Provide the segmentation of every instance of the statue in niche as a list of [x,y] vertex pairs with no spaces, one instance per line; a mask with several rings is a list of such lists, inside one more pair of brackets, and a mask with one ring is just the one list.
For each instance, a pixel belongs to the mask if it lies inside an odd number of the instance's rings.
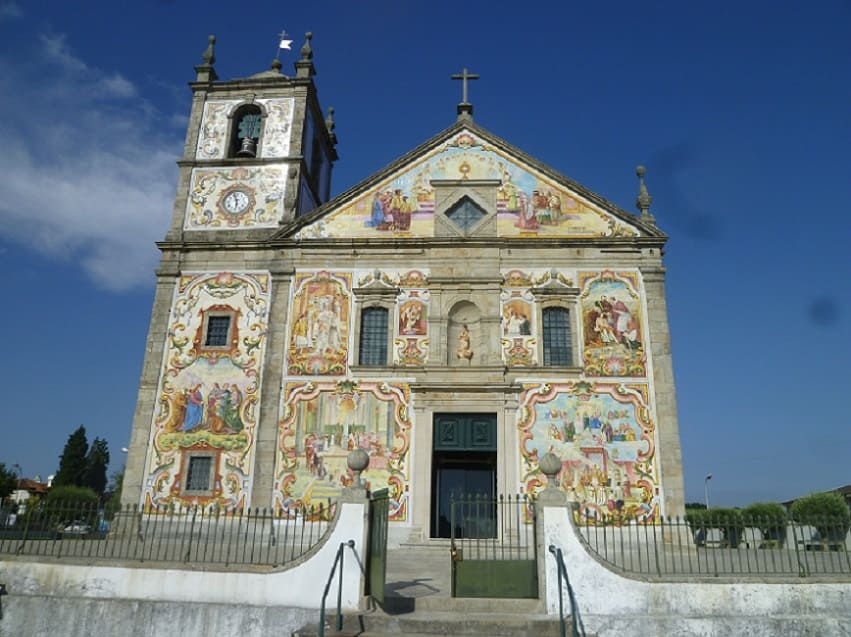
[[467,325],[463,324],[462,328],[458,336],[459,347],[456,351],[456,355],[458,359],[471,360],[474,353],[471,347],[471,340]]

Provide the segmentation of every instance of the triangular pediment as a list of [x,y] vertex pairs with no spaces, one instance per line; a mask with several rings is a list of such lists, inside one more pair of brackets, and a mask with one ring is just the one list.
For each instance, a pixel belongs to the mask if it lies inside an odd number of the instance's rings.
[[281,236],[293,236],[298,239],[343,238],[426,238],[435,236],[435,184],[449,182],[492,183],[494,189],[496,232],[498,237],[599,238],[652,236],[665,237],[662,232],[532,158],[485,130],[469,122],[454,125],[381,171],[282,231]]

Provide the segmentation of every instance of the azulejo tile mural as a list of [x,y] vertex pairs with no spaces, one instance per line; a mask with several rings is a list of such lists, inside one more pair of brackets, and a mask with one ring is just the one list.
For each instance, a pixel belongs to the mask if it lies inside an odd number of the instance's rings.
[[614,272],[606,270],[601,272],[579,272],[578,279],[581,290],[580,299],[582,318],[583,350],[583,361],[586,375],[598,377],[641,377],[647,375],[643,328],[642,308],[638,274],[634,272]]
[[530,289],[533,285],[531,275],[518,270],[513,270],[503,274],[504,283],[500,294],[502,321],[500,342],[503,360],[508,366],[533,366],[537,364],[536,348],[537,334],[534,306],[534,298]]
[[346,374],[350,328],[352,272],[298,272],[293,281],[294,294],[290,307],[290,330],[288,375],[342,375]]
[[328,505],[340,497],[343,488],[352,484],[352,476],[346,465],[347,454],[359,446],[369,454],[369,464],[362,477],[372,490],[388,487],[390,494],[390,521],[406,521],[409,493],[411,432],[411,396],[408,384],[392,382],[370,382],[347,379],[334,382],[288,382],[284,388],[274,486],[275,505],[280,514],[294,513],[299,505]]
[[278,166],[263,166],[259,167],[213,168],[196,168],[192,170],[190,189],[185,218],[184,229],[191,230],[224,229],[262,227],[276,227],[283,210],[283,202],[286,186],[286,168]]
[[531,384],[523,386],[517,420],[522,488],[529,494],[536,493],[547,481],[538,468],[539,459],[549,451],[561,459],[562,467],[557,479],[571,500],[579,503],[578,515],[581,521],[595,523],[605,519],[616,522],[629,520],[654,521],[658,519],[661,494],[656,458],[655,425],[651,419],[648,385],[641,383],[607,383],[576,382]]
[[[195,156],[199,159],[221,159],[225,157],[231,118],[237,107],[245,103],[241,100],[210,100],[205,103]],[[288,157],[289,151],[294,98],[274,99],[261,98],[254,101],[265,109],[267,115],[263,120],[263,127],[260,151],[262,157],[268,158]]]
[[[158,399],[153,418],[146,481],[143,498],[145,506],[184,505],[213,505],[221,510],[229,511],[243,506],[250,491],[256,425],[261,386],[260,376],[266,344],[270,287],[269,273],[187,273],[178,279],[172,306],[158,389]],[[210,469],[199,484],[205,488],[192,488],[188,475],[191,458],[208,458],[203,464]],[[210,344],[211,319],[223,330],[215,344]]]
[[429,237],[434,235],[434,218],[435,200],[431,180],[501,180],[497,195],[497,227],[499,236],[545,236],[590,237],[636,236],[636,231],[605,212],[597,205],[528,166],[522,165],[503,151],[470,132],[461,132],[444,144],[411,163],[371,190],[320,221],[304,228],[297,234],[299,238],[403,236]]

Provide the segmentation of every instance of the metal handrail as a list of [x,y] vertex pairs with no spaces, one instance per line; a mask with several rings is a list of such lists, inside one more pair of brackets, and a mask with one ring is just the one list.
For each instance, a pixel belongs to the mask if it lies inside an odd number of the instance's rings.
[[579,611],[574,592],[570,584],[565,562],[564,561],[562,549],[550,544],[549,550],[555,557],[557,565],[558,579],[559,612],[560,628],[560,637],[566,637],[566,630],[564,614],[562,579],[563,578],[568,592],[568,596],[570,603],[571,627],[571,637],[585,637],[586,633],[583,624],[579,615]]
[[325,624],[326,600],[338,563],[340,564],[340,568],[337,599],[336,618],[336,631],[342,631],[342,615],[341,611],[342,599],[343,557],[344,548],[347,546],[353,550],[355,545],[354,539],[347,542],[341,542],[338,548],[323,594],[321,605],[318,637],[324,637],[325,633]]

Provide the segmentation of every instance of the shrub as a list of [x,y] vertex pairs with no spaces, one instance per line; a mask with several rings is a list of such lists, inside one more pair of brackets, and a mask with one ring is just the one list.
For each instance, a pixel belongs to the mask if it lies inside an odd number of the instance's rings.
[[843,540],[851,525],[851,513],[844,499],[840,494],[832,492],[811,494],[793,502],[791,511],[794,518],[797,522],[815,527],[821,539],[839,541]]
[[693,530],[697,530],[706,536],[706,529],[715,528],[722,530],[725,545],[734,548],[738,547],[744,526],[741,513],[738,509],[718,507],[707,509],[691,509],[686,511],[686,520]]
[[786,527],[788,519],[788,513],[782,504],[770,502],[758,502],[745,507],[742,511],[742,519],[744,524],[759,529],[764,539],[777,543],[781,546],[786,542]]

